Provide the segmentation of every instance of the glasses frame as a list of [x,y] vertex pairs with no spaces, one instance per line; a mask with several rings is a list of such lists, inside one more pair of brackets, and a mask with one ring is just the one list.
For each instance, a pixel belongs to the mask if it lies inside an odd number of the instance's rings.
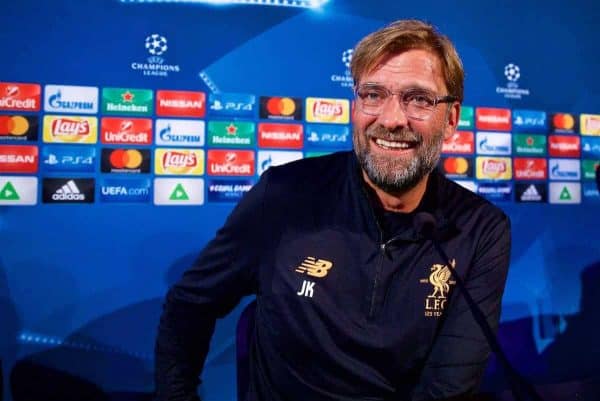
[[[398,96],[399,104],[407,118],[420,121],[424,121],[430,118],[438,104],[443,103],[452,103],[458,100],[456,96],[449,95],[439,96],[425,89],[415,88],[411,88],[399,91],[393,91],[382,85],[367,83],[354,87],[354,94],[357,105],[362,112],[368,115],[374,116],[378,116],[382,114],[384,106],[389,99],[393,98],[394,94]],[[425,117],[417,117],[409,115],[407,111],[408,105],[402,99],[403,95],[408,92],[416,90],[421,91],[425,93],[432,94],[433,100],[433,106],[428,112],[429,114]],[[380,110],[376,112],[365,111],[362,98],[358,94],[359,90],[364,88],[368,89],[370,87],[379,89],[383,89],[386,96],[379,108]]]

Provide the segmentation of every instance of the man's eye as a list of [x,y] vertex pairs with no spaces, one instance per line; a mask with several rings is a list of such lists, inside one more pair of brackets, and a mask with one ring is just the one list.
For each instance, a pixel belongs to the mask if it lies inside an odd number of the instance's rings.
[[380,91],[373,90],[369,90],[364,92],[362,98],[365,100],[373,101],[377,101],[381,100],[385,98],[385,95]]
[[405,95],[405,99],[404,99],[406,103],[411,103],[415,105],[422,106],[432,106],[434,102],[434,98],[428,94],[422,93],[408,93],[406,94]]

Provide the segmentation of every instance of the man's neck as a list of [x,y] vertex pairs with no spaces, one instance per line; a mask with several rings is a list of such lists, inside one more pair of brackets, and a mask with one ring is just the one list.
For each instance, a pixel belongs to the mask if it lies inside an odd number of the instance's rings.
[[375,194],[383,209],[389,211],[403,213],[410,213],[416,209],[424,196],[427,186],[429,175],[426,176],[413,187],[408,190],[403,192],[391,193],[384,191],[378,187],[372,182],[363,170],[363,177],[367,185]]

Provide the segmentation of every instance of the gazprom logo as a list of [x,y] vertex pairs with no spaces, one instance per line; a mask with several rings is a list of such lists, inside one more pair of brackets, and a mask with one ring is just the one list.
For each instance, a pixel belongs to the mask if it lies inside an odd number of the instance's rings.
[[512,146],[511,135],[507,133],[481,132],[477,132],[476,136],[477,148],[477,154],[500,155],[510,155]]
[[351,148],[351,135],[349,126],[342,125],[320,124],[307,124],[305,134],[305,148]]
[[553,180],[580,180],[580,160],[576,159],[549,159],[549,178]]
[[211,115],[218,116],[224,116],[255,117],[256,111],[256,96],[249,94],[227,93],[212,93],[209,95],[208,110]]
[[547,115],[545,111],[523,110],[513,110],[512,113],[513,122],[512,120],[513,130],[524,132],[522,131],[533,132],[531,131],[540,132],[546,132],[548,129],[547,119]]
[[48,112],[74,113],[93,114],[97,113],[98,109],[98,94],[99,92],[97,87],[59,85],[46,85],[44,93],[44,110]]
[[166,119],[165,119],[156,119],[156,145],[179,146],[203,146],[205,141],[205,122],[201,120]]

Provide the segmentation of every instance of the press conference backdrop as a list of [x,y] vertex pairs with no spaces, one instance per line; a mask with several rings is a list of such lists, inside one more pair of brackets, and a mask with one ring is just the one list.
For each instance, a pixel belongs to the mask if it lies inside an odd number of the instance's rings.
[[[361,37],[395,19],[417,17],[434,23],[455,42],[466,69],[466,92],[459,132],[445,143],[440,168],[452,179],[496,203],[510,215],[513,226],[513,253],[502,313],[501,339],[511,360],[537,384],[582,381],[593,377],[593,365],[600,353],[596,342],[599,326],[594,288],[600,273],[600,198],[593,180],[594,168],[600,161],[600,60],[597,43],[600,6],[591,2],[561,3],[507,2],[491,7],[475,2],[394,2],[353,0],[155,1],[37,1],[2,1],[0,86],[0,345],[6,385],[11,371],[15,400],[40,371],[52,379],[37,388],[65,385],[99,394],[148,393],[152,390],[153,344],[163,295],[218,228],[237,201],[269,166],[351,148],[352,81],[348,69],[354,45]],[[235,400],[234,326],[246,301],[218,325],[205,369],[202,391],[205,400]],[[486,390],[499,391],[504,385],[493,363],[486,376]]]

